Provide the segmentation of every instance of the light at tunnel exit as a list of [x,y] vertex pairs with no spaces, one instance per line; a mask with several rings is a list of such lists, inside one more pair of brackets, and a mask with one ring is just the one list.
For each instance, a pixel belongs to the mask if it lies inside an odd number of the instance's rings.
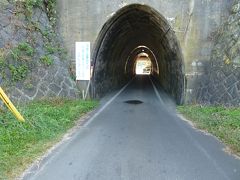
[[151,74],[152,65],[151,61],[146,53],[142,53],[138,55],[136,59],[135,71],[136,75],[147,75]]

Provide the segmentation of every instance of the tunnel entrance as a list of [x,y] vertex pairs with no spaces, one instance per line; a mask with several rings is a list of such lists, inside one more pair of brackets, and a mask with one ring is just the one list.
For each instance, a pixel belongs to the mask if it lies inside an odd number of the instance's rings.
[[184,97],[184,64],[180,47],[178,41],[174,32],[171,28],[167,21],[162,15],[152,8],[146,5],[134,4],[124,7],[115,13],[104,25],[98,36],[92,56],[94,66],[92,80],[92,95],[95,97],[101,97],[108,92],[114,89],[119,88],[124,85],[136,75],[137,58],[145,56],[151,61],[150,66],[146,71],[150,70],[151,77],[170,95],[174,98],[177,104],[182,104]]

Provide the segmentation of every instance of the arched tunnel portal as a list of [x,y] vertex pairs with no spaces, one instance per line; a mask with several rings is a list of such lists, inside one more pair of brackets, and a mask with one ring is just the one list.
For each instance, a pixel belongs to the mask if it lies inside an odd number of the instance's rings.
[[149,6],[137,4],[133,4],[124,7],[115,13],[104,25],[97,39],[92,56],[94,65],[92,80],[92,91],[95,97],[100,97],[109,91],[110,91],[124,85],[135,76],[135,71],[133,70],[136,56],[143,51],[148,54],[152,62],[151,78],[152,76],[166,92],[174,98],[177,104],[182,104],[184,97],[184,62],[182,56],[181,49],[175,34],[165,18],[155,10]]

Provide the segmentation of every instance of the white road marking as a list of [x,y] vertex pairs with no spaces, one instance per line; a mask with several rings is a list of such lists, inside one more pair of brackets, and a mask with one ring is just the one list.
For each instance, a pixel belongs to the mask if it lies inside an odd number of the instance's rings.
[[[230,180],[230,179],[220,166],[218,164],[215,160],[215,159],[211,157],[211,156],[203,146],[195,139],[194,139],[188,130],[188,129],[185,128],[179,123],[180,122],[175,120],[180,127],[181,127],[183,131],[190,139],[193,143],[196,148],[202,153],[203,153],[206,158],[211,162],[212,162],[213,165],[217,171],[221,174],[222,174],[225,179]],[[149,78],[151,82],[157,97],[158,97],[159,100],[162,105],[164,105],[164,103],[156,87],[150,77]],[[170,113],[171,113],[166,107],[165,110],[166,110]],[[182,118],[178,116],[181,120]]]
[[88,126],[101,112],[102,114],[102,111],[108,107],[113,101],[114,100],[122,93],[133,80],[134,78],[130,81],[117,93],[106,103],[105,102],[104,106],[99,109],[98,112],[97,112],[82,126],[84,127]]
[[150,77],[149,78],[150,80],[156,95],[158,98],[161,104],[163,105],[164,103],[156,87]]
[[[68,143],[73,140],[78,134],[77,132],[73,132],[73,134],[69,134],[71,135],[67,138],[68,139],[64,138],[58,143],[47,151],[47,153],[46,153],[32,164],[19,178],[20,179],[25,179],[25,178],[29,179],[28,175],[31,174],[33,174],[32,178],[30,175],[30,179],[38,177],[38,176],[43,169],[49,164],[51,163],[54,158],[55,157],[61,152],[65,149],[64,148],[60,149],[58,148],[62,145],[68,141],[68,142]],[[97,111],[81,128],[84,128],[94,120],[106,107],[110,105],[112,101],[116,99],[126,88],[133,80],[134,78],[131,80],[117,93],[108,101],[104,105],[104,106]],[[48,159],[46,158],[51,157]],[[67,140],[71,140],[69,141]]]

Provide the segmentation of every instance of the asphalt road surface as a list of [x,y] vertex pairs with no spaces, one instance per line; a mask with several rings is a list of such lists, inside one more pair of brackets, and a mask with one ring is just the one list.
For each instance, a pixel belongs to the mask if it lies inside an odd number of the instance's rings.
[[213,137],[205,134],[193,128],[186,122],[179,118],[169,102],[167,96],[160,92],[160,96],[154,89],[148,76],[137,77],[116,95],[103,100],[104,102],[98,112],[77,131],[74,136],[60,146],[44,160],[39,167],[23,179],[46,180],[229,180],[240,180],[240,161],[224,152],[223,150],[224,146]]

